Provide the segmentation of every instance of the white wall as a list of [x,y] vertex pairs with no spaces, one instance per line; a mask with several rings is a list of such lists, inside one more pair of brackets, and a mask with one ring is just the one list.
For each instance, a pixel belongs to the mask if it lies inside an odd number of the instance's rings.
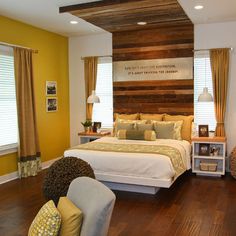
[[70,140],[71,146],[78,145],[79,141],[77,133],[84,130],[80,122],[84,121],[86,117],[85,108],[85,95],[84,72],[84,67],[83,60],[81,60],[81,57],[91,56],[95,56],[112,55],[112,34],[108,33],[103,33],[105,34],[89,35],[69,38],[69,69],[70,91]]
[[236,146],[236,21],[234,22],[219,23],[209,24],[203,24],[195,25],[194,30],[194,48],[197,49],[223,48],[226,47],[232,47],[235,49],[231,53],[229,79],[227,107],[225,125],[226,125],[227,141],[227,150],[229,155],[233,147]]

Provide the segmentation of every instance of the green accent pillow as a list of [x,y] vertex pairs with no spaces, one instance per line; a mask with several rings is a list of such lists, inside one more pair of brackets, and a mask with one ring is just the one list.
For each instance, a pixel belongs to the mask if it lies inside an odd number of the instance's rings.
[[136,128],[138,131],[153,130],[154,130],[153,124],[136,124]]
[[119,130],[117,133],[118,140],[119,139],[124,139],[137,140],[141,140],[152,141],[156,140],[156,135],[154,131],[152,130],[138,131],[140,130]]
[[156,135],[158,139],[174,139],[174,123],[155,123],[154,126],[154,130],[155,128]]
[[52,200],[51,200],[44,204],[43,206],[38,213],[32,223],[29,229],[28,236],[44,235],[57,236],[60,228],[61,222],[61,218],[60,214]]

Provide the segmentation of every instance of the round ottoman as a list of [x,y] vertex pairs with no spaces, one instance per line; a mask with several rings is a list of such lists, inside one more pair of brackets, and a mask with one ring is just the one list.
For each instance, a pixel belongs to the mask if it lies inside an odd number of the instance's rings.
[[231,174],[236,180],[236,147],[234,147],[234,149],[232,151],[230,155],[230,168]]
[[53,200],[56,206],[61,196],[66,196],[69,186],[72,181],[73,180],[78,177],[85,176],[95,179],[94,171],[88,163],[76,157],[65,157],[53,163],[48,169],[45,176],[43,184],[43,193],[46,199],[49,200]]

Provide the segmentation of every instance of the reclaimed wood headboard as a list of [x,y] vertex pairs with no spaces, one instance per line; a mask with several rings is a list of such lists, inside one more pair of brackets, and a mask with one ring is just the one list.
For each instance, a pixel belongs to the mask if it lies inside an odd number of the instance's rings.
[[193,115],[194,109],[194,83],[193,78],[189,80],[167,80],[143,81],[113,82],[113,101],[114,113],[124,113],[128,114],[137,113],[167,113],[172,115],[176,114],[183,115]]

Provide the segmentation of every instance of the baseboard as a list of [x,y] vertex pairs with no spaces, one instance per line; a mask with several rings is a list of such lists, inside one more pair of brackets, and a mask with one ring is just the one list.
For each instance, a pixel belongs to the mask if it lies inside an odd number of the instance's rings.
[[53,159],[42,163],[42,169],[46,169],[52,164],[56,161],[62,158],[63,157],[59,157],[54,159]]
[[[16,179],[19,178],[18,173],[17,171],[13,172],[12,172],[8,174],[0,176],[0,184],[4,184],[5,183]],[[53,159],[42,163],[42,169],[46,169],[52,164],[56,161],[60,159],[62,157],[58,157],[58,158]]]
[[0,176],[0,184],[4,184],[5,183],[13,180],[19,178],[18,173],[17,171],[13,172],[12,172],[8,174]]

